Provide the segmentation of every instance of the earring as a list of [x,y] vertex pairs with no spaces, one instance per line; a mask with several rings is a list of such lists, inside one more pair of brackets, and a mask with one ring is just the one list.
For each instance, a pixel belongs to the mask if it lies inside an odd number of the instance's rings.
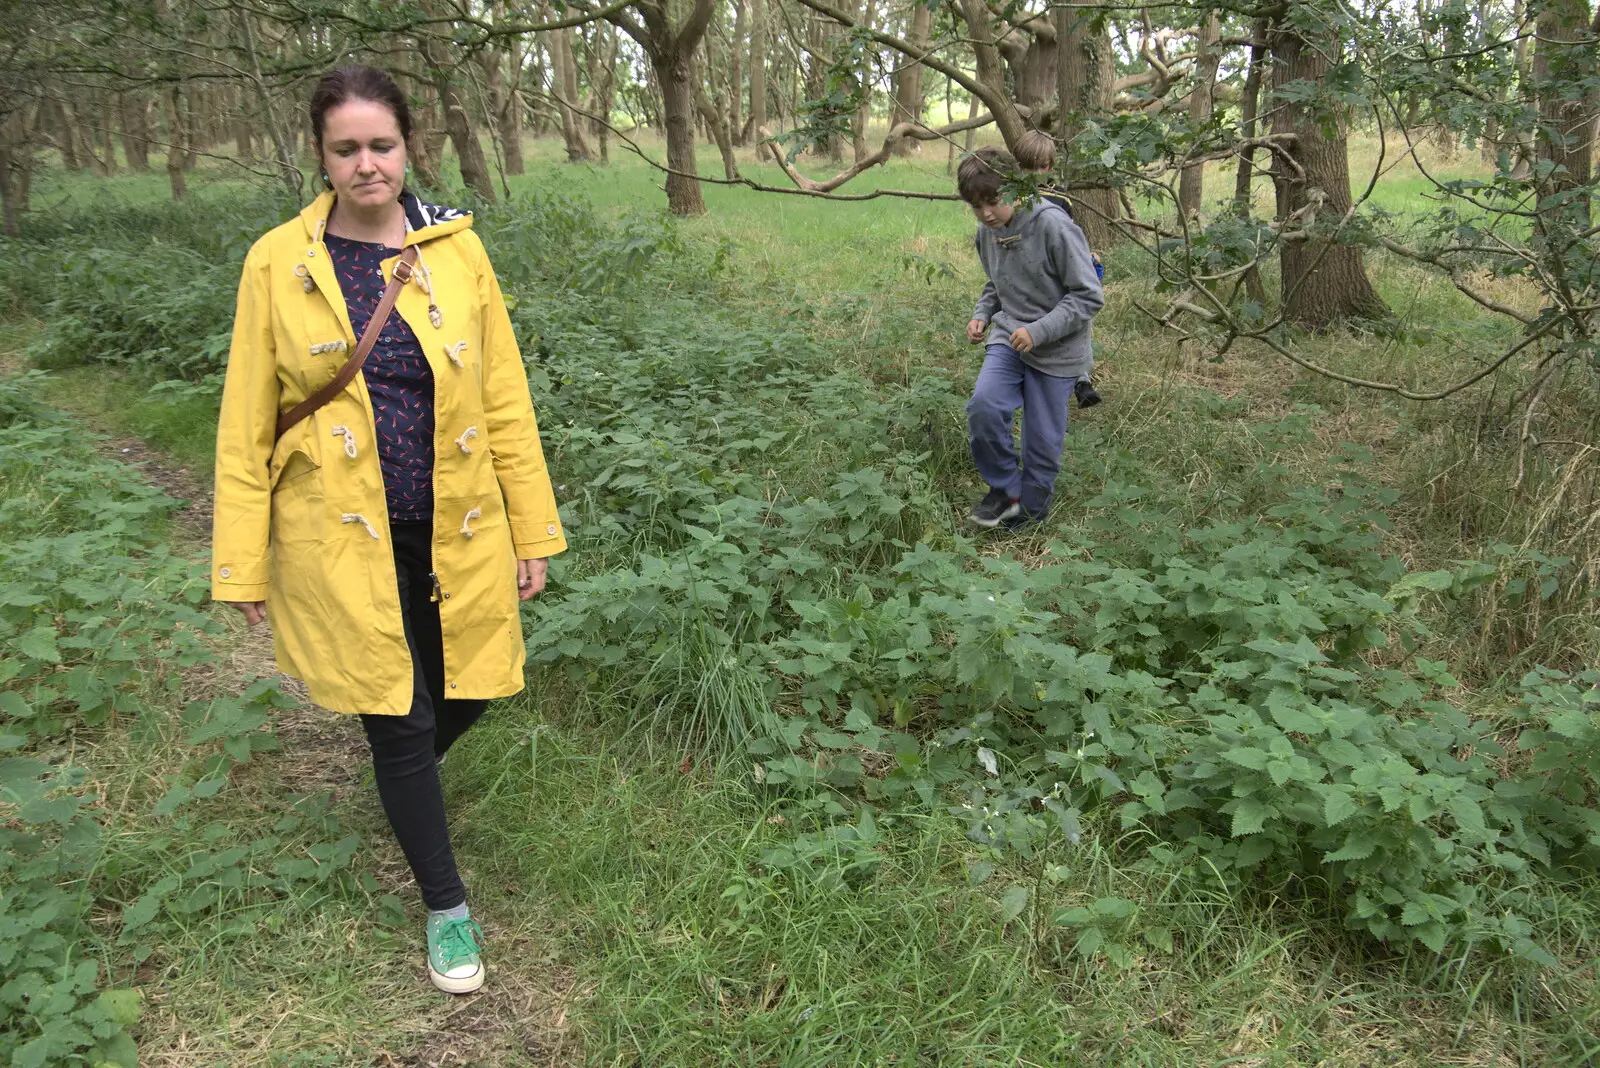
[[325,168],[321,173],[321,177],[324,184],[330,189],[332,188],[331,180]]

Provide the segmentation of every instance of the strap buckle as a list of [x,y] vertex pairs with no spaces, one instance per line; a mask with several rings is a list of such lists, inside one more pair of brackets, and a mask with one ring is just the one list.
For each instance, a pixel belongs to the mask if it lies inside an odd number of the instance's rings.
[[413,269],[412,264],[401,258],[396,264],[393,271],[393,277],[402,284],[410,283],[413,274]]

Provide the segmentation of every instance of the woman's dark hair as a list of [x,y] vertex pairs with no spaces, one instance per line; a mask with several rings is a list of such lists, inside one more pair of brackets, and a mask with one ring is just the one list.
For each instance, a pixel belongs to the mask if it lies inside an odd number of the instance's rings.
[[412,122],[405,94],[387,72],[373,67],[352,65],[338,68],[324,75],[319,81],[310,101],[309,114],[316,144],[321,149],[327,112],[351,100],[363,100],[384,105],[394,114],[404,140],[409,143],[412,132]]

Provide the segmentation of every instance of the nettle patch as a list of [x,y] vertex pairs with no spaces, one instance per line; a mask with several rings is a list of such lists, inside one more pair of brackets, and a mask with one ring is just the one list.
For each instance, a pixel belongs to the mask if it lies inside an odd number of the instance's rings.
[[[267,839],[238,842],[221,825],[204,823],[198,806],[226,790],[232,769],[277,744],[268,727],[269,710],[292,702],[270,682],[257,682],[241,695],[188,703],[170,724],[163,721],[181,701],[181,670],[209,663],[216,626],[198,607],[207,597],[205,568],[170,553],[163,543],[164,515],[176,503],[95,454],[82,435],[28,397],[29,375],[0,381],[0,689],[0,1062],[20,1066],[52,1064],[135,1065],[137,1057],[128,1029],[139,1020],[140,996],[101,969],[102,951],[114,936],[119,958],[143,962],[164,937],[204,917],[217,923],[220,938],[244,937],[302,888],[355,879],[350,865],[356,844],[313,802],[293,807]],[[157,738],[171,729],[189,750],[163,784],[164,794],[145,803],[103,796],[87,761],[115,728]]]
[[[1591,678],[1536,672],[1491,719],[1466,712],[1448,663],[1424,658],[1432,607],[1476,590],[1496,574],[1486,564],[1412,575],[1382,548],[1391,495],[1362,481],[1363,456],[1350,452],[1335,482],[1318,487],[1256,455],[1213,455],[1227,478],[1198,526],[1182,487],[1088,431],[1070,441],[1078,511],[1027,565],[951,531],[955,507],[937,473],[964,471],[960,394],[930,376],[889,391],[833,365],[799,320],[742,324],[686,297],[653,303],[654,317],[598,300],[576,319],[568,302],[525,297],[516,314],[541,387],[540,413],[578,550],[595,570],[557,585],[542,603],[529,654],[683,742],[754,757],[757,783],[791,798],[802,834],[767,856],[774,870],[851,885],[873,877],[882,813],[951,807],[995,857],[1045,858],[1097,834],[1117,838],[1120,862],[1151,872],[1244,885],[1298,885],[1308,898],[1331,898],[1351,929],[1440,951],[1478,946],[1549,965],[1539,934],[1557,909],[1546,889],[1562,869],[1600,859],[1600,743]],[[1171,946],[1165,925],[1136,902],[1109,897],[1053,916],[1081,954],[1128,961],[1130,939]],[[1265,447],[1305,440],[1308,412],[1250,430]],[[1031,893],[1018,885],[1002,894],[1002,915],[1019,915]]]

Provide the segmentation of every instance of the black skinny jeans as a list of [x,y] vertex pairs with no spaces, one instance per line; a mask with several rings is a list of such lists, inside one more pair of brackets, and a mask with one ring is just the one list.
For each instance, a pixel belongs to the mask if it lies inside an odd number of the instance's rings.
[[391,533],[405,634],[413,663],[414,695],[411,710],[406,716],[365,715],[361,717],[371,747],[377,787],[387,817],[412,870],[428,910],[443,910],[463,904],[467,896],[451,848],[437,760],[484,713],[485,700],[445,700],[442,636],[438,603],[432,602],[431,523],[391,523]]

